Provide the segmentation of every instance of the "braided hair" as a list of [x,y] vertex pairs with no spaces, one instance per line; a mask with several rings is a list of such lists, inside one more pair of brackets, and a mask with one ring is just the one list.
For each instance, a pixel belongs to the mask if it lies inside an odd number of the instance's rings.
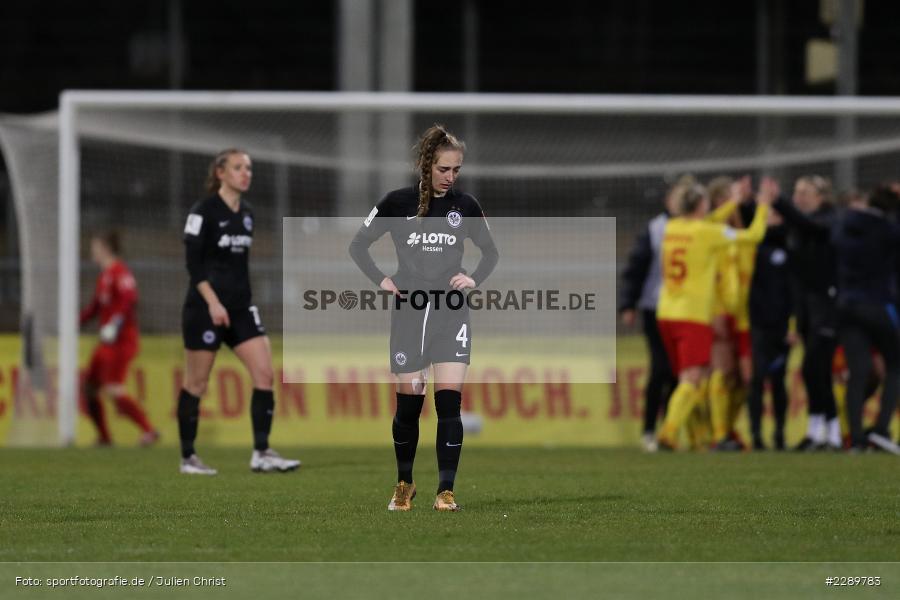
[[459,140],[442,125],[436,124],[423,133],[415,147],[416,155],[415,168],[419,176],[419,202],[416,216],[423,217],[427,214],[433,194],[433,188],[431,180],[431,171],[439,153],[448,150],[454,150],[464,153],[466,144]]

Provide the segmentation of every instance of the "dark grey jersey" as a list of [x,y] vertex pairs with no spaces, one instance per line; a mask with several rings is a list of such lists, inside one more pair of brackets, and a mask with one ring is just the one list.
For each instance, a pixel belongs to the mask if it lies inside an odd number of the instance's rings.
[[450,189],[446,195],[432,199],[427,215],[423,218],[416,218],[419,200],[417,187],[413,186],[389,192],[369,213],[350,245],[350,254],[358,266],[376,286],[386,277],[375,264],[369,252],[369,246],[386,233],[390,233],[398,258],[398,272],[392,276],[398,286],[430,284],[436,289],[448,288],[450,278],[462,271],[464,241],[467,237],[481,250],[482,258],[471,276],[479,286],[493,270],[498,260],[498,253],[483,212],[478,202],[473,196]]

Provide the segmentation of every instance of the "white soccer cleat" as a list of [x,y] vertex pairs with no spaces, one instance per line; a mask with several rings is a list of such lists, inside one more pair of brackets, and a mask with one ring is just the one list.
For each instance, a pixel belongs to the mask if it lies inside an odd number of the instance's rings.
[[186,459],[182,459],[180,467],[180,473],[184,474],[201,475],[217,475],[217,470],[206,465],[202,461],[195,453]]
[[656,437],[653,433],[646,433],[642,435],[641,444],[645,452],[650,453],[654,453],[658,451],[658,443]]
[[301,465],[301,461],[283,458],[275,451],[270,448],[264,451],[260,451],[254,450],[250,462],[250,467],[253,472],[259,472],[266,473],[278,471],[279,472],[286,472],[295,470]]
[[891,439],[876,432],[870,432],[867,437],[868,442],[882,450],[895,455],[900,455],[900,446],[894,443]]

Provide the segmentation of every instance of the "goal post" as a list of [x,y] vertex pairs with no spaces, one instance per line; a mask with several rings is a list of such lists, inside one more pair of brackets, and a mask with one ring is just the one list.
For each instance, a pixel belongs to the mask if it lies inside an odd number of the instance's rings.
[[[340,217],[361,216],[387,188],[384,181],[410,179],[409,156],[352,156],[336,141],[343,135],[352,147],[354,140],[414,135],[423,125],[443,120],[455,131],[465,122],[473,127],[460,133],[475,149],[464,173],[480,191],[509,196],[499,212],[511,214],[518,201],[524,214],[542,214],[535,204],[553,198],[557,214],[620,216],[619,230],[630,232],[657,208],[664,182],[682,171],[706,177],[720,173],[777,172],[787,177],[814,170],[834,177],[846,172],[844,185],[869,185],[891,176],[900,152],[900,100],[893,98],[738,96],[688,96],[309,92],[73,91],[61,94],[58,118],[58,260],[56,328],[58,373],[58,443],[72,444],[77,416],[79,337],[77,308],[84,295],[80,259],[82,245],[83,139],[116,147],[135,147],[205,156],[224,146],[243,145],[264,163],[282,167],[270,191],[282,198],[295,195],[296,179],[284,170],[299,166],[316,170],[313,196],[325,206],[320,212]],[[116,185],[129,186],[130,168],[142,178],[165,178],[176,172],[163,164],[143,165],[140,158],[110,166],[110,174],[95,173],[94,180],[116,178]],[[410,127],[379,126],[381,115],[404,116]],[[278,203],[279,218],[297,216],[297,202]],[[410,147],[415,140],[406,139],[371,147]],[[359,174],[374,174],[377,184],[365,179],[360,188]],[[639,191],[655,180],[652,193]],[[92,170],[103,163],[92,157]],[[351,127],[347,117],[359,117]]]
[[78,144],[77,123],[78,95],[64,92],[61,96],[59,114],[59,195],[58,220],[59,268],[58,295],[59,344],[58,359],[58,399],[57,404],[60,445],[66,446],[74,444],[79,379],[78,374],[78,338],[79,332],[78,313],[79,299],[80,213],[80,152]]

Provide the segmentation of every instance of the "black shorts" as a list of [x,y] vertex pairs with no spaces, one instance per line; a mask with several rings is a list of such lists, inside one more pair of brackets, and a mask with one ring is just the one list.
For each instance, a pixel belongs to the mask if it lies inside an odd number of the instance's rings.
[[265,335],[265,329],[261,321],[257,307],[253,305],[243,309],[227,309],[230,322],[230,327],[214,326],[207,307],[189,304],[183,306],[182,321],[182,331],[184,348],[190,350],[202,350],[217,351],[223,340],[231,349],[252,338]]
[[417,310],[409,302],[400,303],[400,308],[394,308],[391,313],[390,364],[392,373],[410,373],[422,370],[434,363],[453,362],[469,364],[472,347],[472,332],[468,307],[464,306],[455,310],[443,305],[436,311],[430,301],[425,309]]

